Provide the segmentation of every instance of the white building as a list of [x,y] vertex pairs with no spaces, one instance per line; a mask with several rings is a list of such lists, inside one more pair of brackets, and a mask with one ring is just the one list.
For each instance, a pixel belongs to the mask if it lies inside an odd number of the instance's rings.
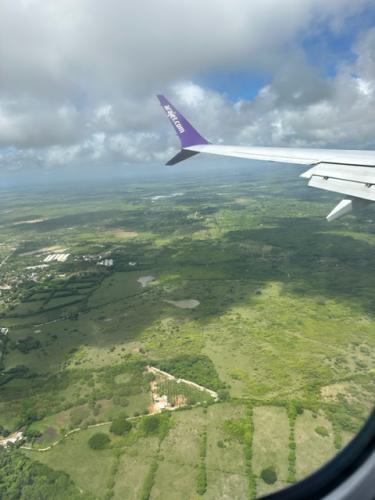
[[65,262],[70,255],[69,253],[65,254],[61,253],[58,253],[54,254],[49,254],[46,258],[45,256],[44,262],[53,262],[51,261]]
[[109,267],[113,266],[114,261],[112,260],[114,259],[105,259],[102,261],[98,262],[98,265],[100,265],[104,266]]
[[6,447],[10,444],[15,444],[19,441],[23,439],[23,433],[20,431],[19,431],[12,434],[5,438],[0,438],[0,446],[2,446]]

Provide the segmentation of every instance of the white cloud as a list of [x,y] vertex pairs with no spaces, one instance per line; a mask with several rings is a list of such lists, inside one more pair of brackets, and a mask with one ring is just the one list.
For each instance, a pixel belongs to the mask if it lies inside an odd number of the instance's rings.
[[[372,4],[370,0],[251,0],[204,0],[160,0],[156,2],[141,0],[135,2],[87,0],[1,0],[0,33],[0,145],[3,165],[16,166],[26,162],[59,166],[73,162],[159,162],[167,157],[175,147],[176,139],[161,113],[153,94],[163,91],[200,127],[203,134],[214,140],[249,144],[334,145],[345,147],[368,147],[374,145],[375,29],[362,34],[353,48],[354,62],[342,62],[335,78],[325,78],[307,62],[301,42],[304,37],[319,37],[325,29],[337,34],[346,29],[348,20]],[[229,101],[226,96],[194,83],[194,77],[214,71],[263,70],[269,73],[271,80],[252,101]]]

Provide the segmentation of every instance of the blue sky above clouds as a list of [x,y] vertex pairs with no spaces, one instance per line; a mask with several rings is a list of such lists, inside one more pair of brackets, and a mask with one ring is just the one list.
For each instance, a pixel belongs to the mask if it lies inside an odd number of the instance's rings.
[[176,152],[177,142],[156,101],[155,94],[164,93],[213,141],[254,145],[279,145],[354,148],[375,148],[375,6],[373,0],[231,0],[180,0],[139,1],[135,2],[87,0],[1,0],[0,33],[0,171],[36,167],[51,169],[75,165],[120,165],[161,164]]
[[[340,28],[334,29],[326,23],[321,24],[311,33],[307,33],[305,37],[301,31],[297,44],[305,54],[308,61],[314,67],[325,77],[335,77],[340,67],[344,62],[353,63],[357,57],[352,49],[358,39],[361,35],[375,26],[375,3],[365,6],[352,16],[344,20]],[[250,100],[255,98],[261,89],[272,82],[272,72],[250,71],[244,69],[215,72],[207,75],[198,75],[194,81],[199,84],[225,94],[233,102],[242,99]]]

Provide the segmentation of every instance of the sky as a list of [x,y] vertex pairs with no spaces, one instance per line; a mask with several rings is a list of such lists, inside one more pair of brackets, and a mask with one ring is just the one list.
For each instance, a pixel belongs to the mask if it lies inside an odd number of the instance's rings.
[[375,2],[369,0],[141,0],[0,0],[0,174],[82,168],[124,168],[161,165],[178,151],[178,141],[154,95],[162,93],[212,142],[261,146],[328,147],[352,149],[375,149]]

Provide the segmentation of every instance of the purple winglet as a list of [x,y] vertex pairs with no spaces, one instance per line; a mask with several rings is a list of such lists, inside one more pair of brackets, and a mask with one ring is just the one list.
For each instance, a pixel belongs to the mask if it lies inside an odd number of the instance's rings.
[[209,144],[209,142],[203,137],[197,131],[184,117],[163,95],[157,95],[161,105],[166,113],[172,124],[180,140],[182,148],[187,148],[190,146],[205,144]]

